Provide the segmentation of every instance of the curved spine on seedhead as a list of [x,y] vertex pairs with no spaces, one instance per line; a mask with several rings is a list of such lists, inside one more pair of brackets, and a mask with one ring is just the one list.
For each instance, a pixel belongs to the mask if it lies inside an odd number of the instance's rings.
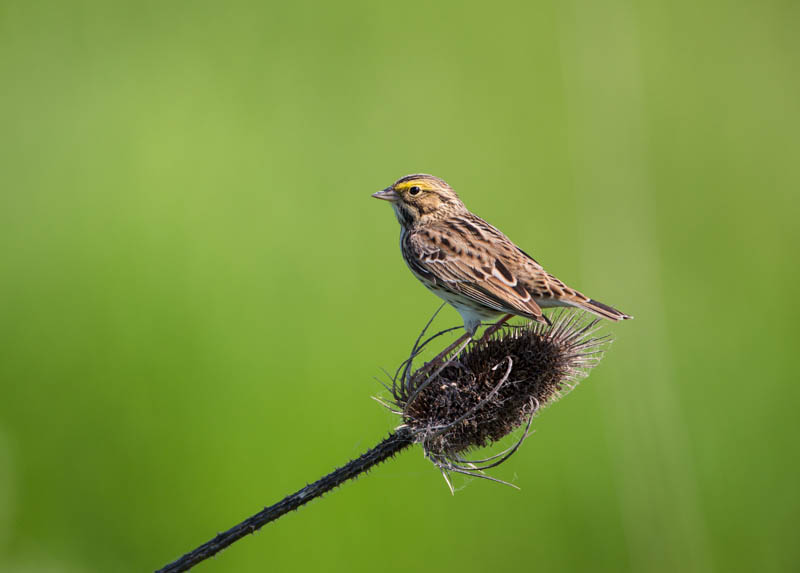
[[[393,378],[391,409],[403,417],[403,426],[411,429],[417,442],[421,443],[427,456],[442,472],[452,490],[448,472],[461,473],[497,481],[483,472],[502,463],[515,453],[530,432],[533,416],[541,409],[573,389],[601,359],[611,336],[598,336],[598,320],[585,313],[563,310],[552,315],[552,324],[531,323],[521,326],[507,326],[478,341],[469,341],[435,364],[428,363],[414,370],[413,363],[423,349],[446,332],[438,333],[424,340],[425,329],[416,342],[409,357],[398,369]],[[480,459],[468,459],[468,453],[496,442],[520,427],[524,428],[516,443],[501,453]]]

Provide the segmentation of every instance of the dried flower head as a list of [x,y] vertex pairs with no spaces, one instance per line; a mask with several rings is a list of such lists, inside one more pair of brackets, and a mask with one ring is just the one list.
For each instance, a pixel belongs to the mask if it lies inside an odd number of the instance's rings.
[[[413,362],[425,346],[449,330],[439,333],[420,343],[425,329],[415,344],[410,356],[399,368],[393,379],[392,389],[394,408],[423,447],[426,455],[441,469],[449,485],[448,472],[452,471],[500,481],[485,475],[481,471],[500,464],[513,454],[528,435],[533,415],[541,408],[571,390],[600,360],[609,337],[596,337],[598,319],[588,319],[586,313],[563,311],[551,316],[552,325],[533,323],[518,327],[504,326],[477,341],[467,341],[458,348],[413,371]],[[496,442],[521,426],[525,427],[522,437],[512,447],[487,459],[469,460],[464,457],[467,452]]]

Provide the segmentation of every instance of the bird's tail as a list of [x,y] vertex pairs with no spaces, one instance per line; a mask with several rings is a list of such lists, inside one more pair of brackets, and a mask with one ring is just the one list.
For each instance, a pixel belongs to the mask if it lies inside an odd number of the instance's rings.
[[598,301],[591,299],[587,300],[576,300],[573,304],[578,307],[586,310],[606,319],[617,321],[634,318],[612,307]]

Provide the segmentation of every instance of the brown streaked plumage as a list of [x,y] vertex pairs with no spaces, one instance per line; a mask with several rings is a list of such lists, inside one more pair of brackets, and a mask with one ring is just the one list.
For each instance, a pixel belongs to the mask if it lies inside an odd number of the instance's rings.
[[492,225],[468,211],[452,188],[443,180],[427,174],[407,175],[373,196],[391,202],[401,227],[401,249],[403,257],[412,272],[424,285],[459,311],[467,331],[474,334],[481,321],[503,314],[512,314],[547,323],[541,307],[574,306],[614,321],[632,318],[616,309],[587,297],[546,272],[543,267]]

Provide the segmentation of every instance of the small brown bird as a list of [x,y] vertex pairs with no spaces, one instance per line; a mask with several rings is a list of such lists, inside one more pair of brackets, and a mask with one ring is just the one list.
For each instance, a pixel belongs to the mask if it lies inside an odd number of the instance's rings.
[[545,271],[539,263],[517,246],[500,231],[468,210],[450,186],[440,178],[424,174],[404,176],[389,187],[371,196],[391,202],[401,227],[401,251],[405,261],[415,276],[430,290],[458,310],[464,322],[464,328],[473,335],[482,321],[504,314],[513,314],[549,324],[542,312],[542,307],[571,306],[587,310],[601,317],[616,321],[632,317],[580,293]]

